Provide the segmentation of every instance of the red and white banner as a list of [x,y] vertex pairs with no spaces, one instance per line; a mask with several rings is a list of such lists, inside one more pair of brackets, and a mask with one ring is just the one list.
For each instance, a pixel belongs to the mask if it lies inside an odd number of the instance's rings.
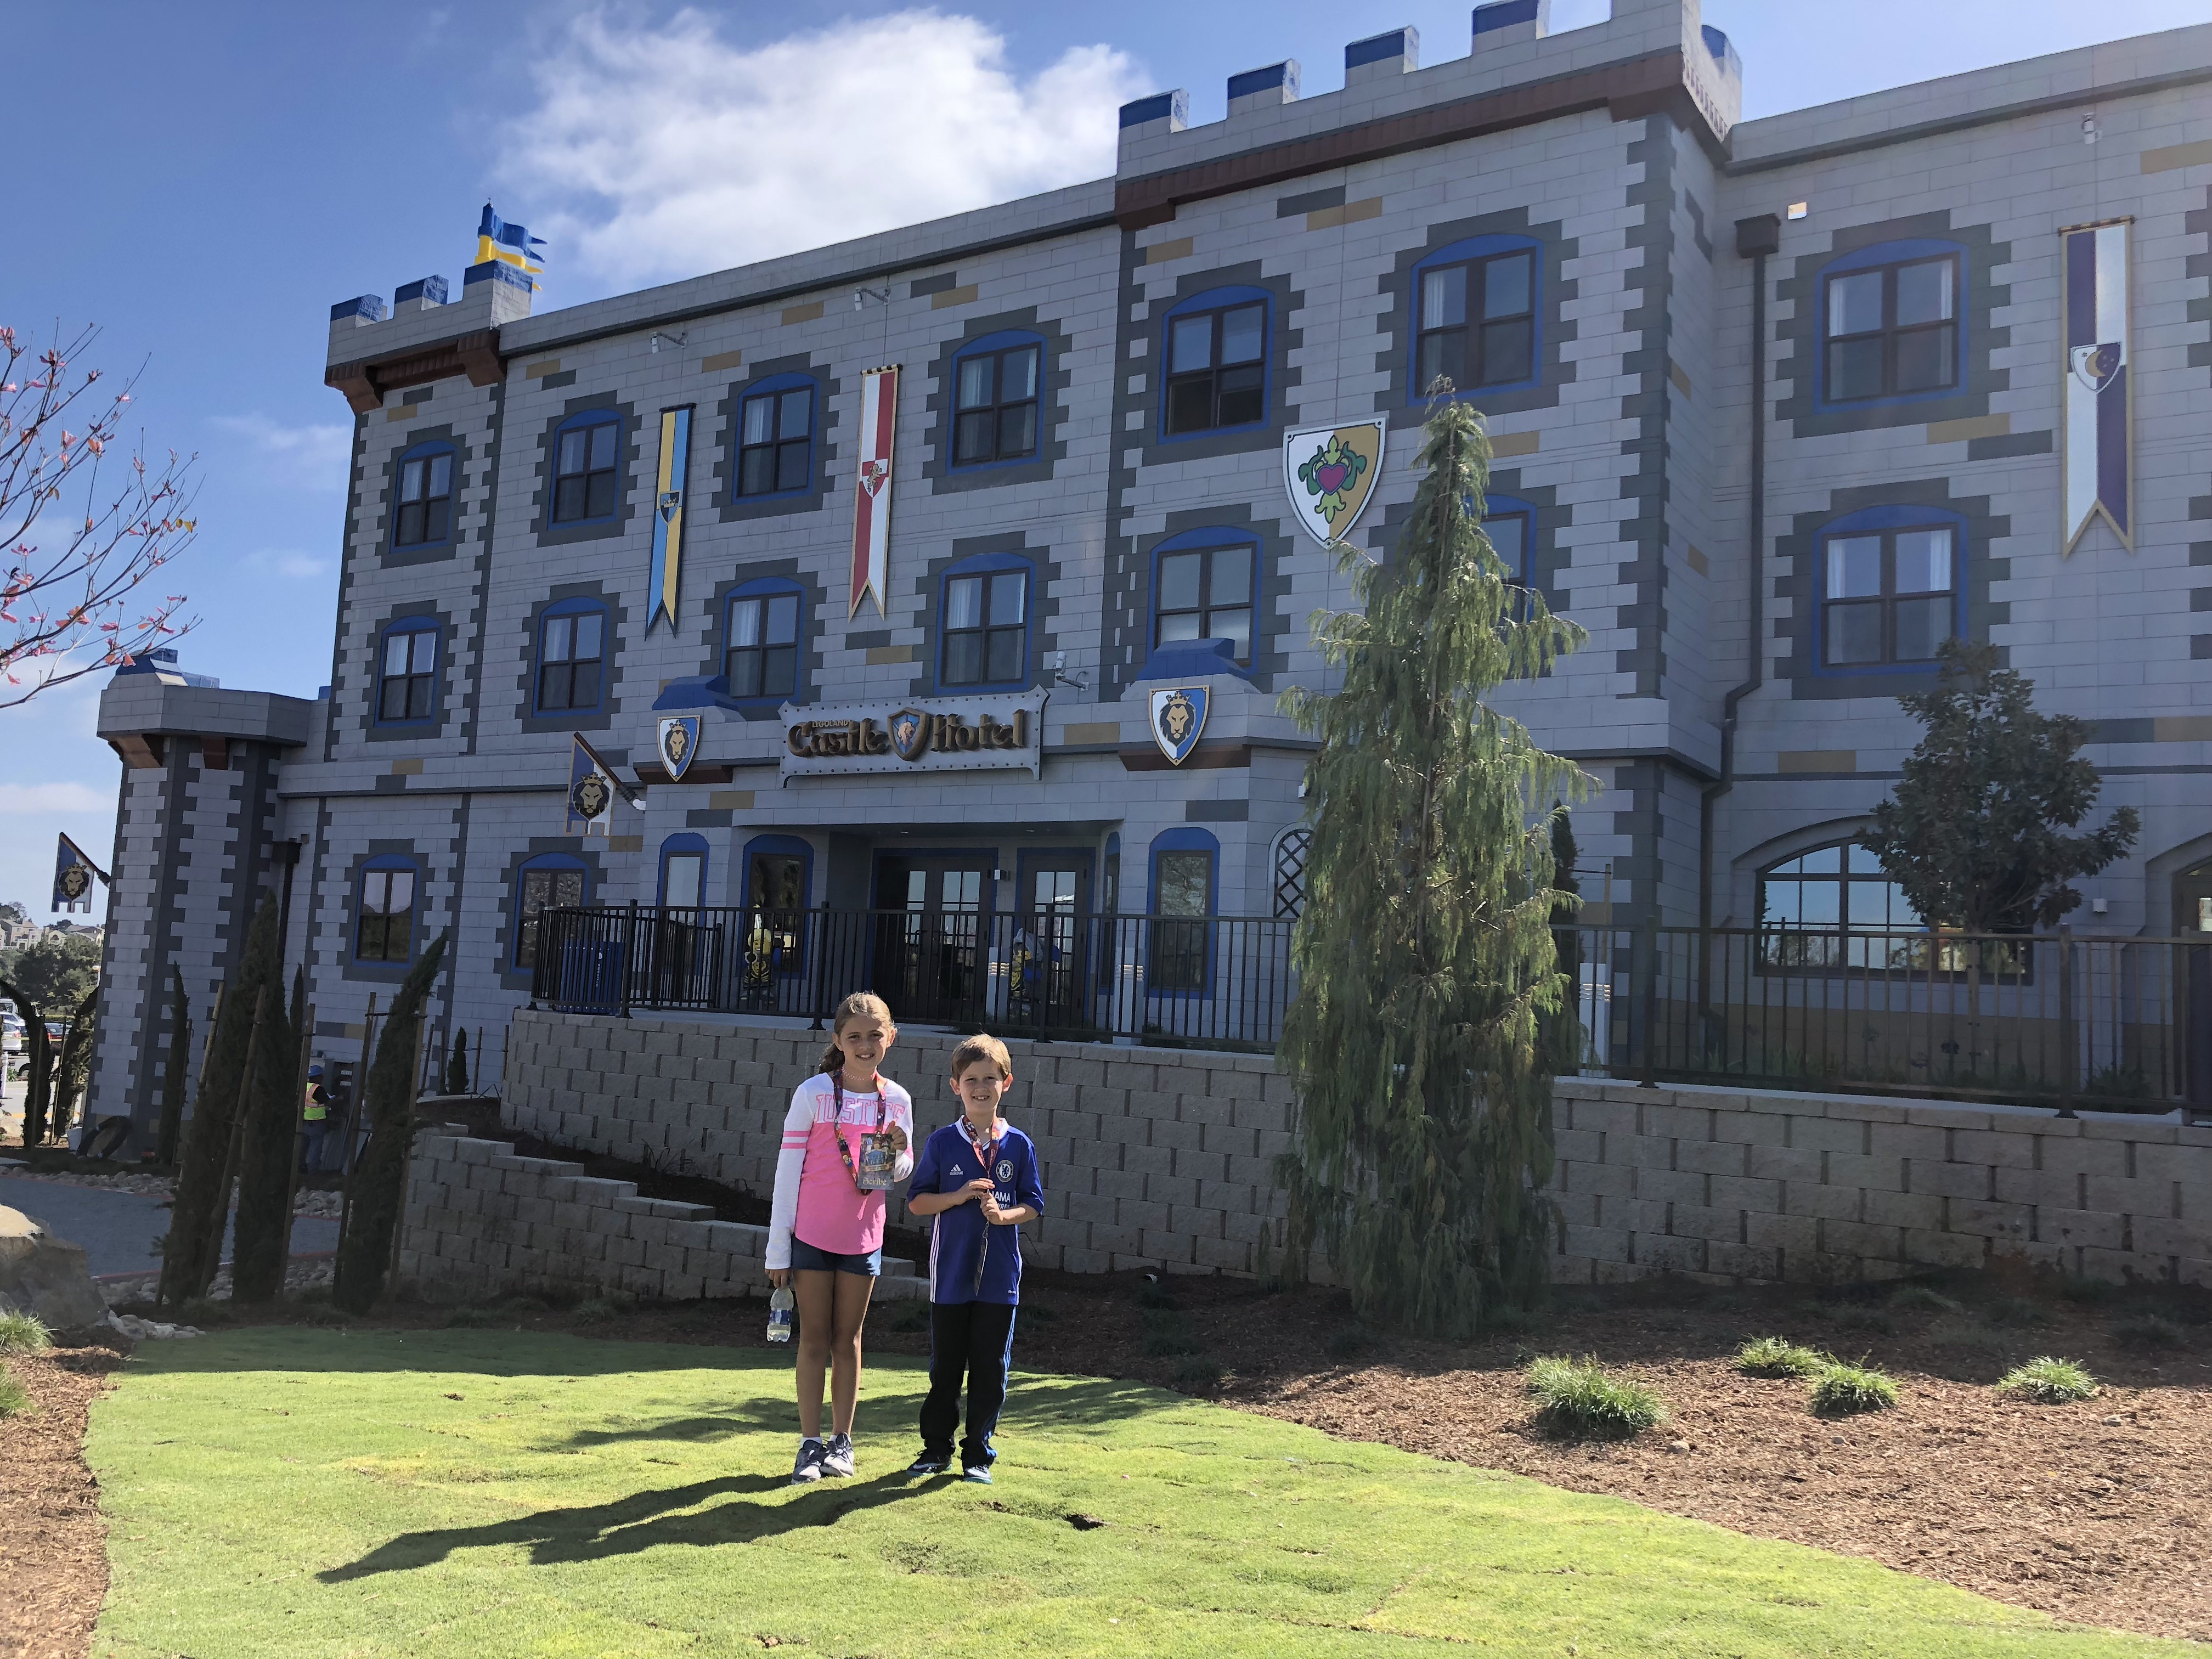
[[850,616],[857,615],[864,597],[872,592],[880,615],[886,615],[888,561],[899,369],[897,365],[865,370],[859,430],[860,444],[852,559]]

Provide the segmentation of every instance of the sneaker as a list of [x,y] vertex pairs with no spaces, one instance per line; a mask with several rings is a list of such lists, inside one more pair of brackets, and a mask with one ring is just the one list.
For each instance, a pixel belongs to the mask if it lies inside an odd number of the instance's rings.
[[978,1484],[992,1484],[994,1478],[989,1466],[968,1466],[963,1470],[962,1478],[963,1481]]
[[822,1473],[827,1475],[848,1478],[854,1476],[855,1470],[853,1443],[849,1434],[836,1434],[829,1440],[822,1464]]
[[821,1439],[809,1437],[802,1439],[795,1460],[792,1477],[792,1484],[809,1484],[818,1480],[822,1476],[828,1450]]
[[908,1476],[934,1476],[950,1472],[951,1463],[948,1458],[938,1457],[926,1452],[913,1461],[905,1472]]

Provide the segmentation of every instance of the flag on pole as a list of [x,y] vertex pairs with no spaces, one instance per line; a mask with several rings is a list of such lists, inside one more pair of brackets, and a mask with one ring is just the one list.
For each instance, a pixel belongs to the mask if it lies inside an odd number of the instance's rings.
[[611,810],[616,796],[615,779],[580,734],[573,737],[571,765],[567,797],[567,834],[588,836],[596,829],[603,835],[611,834]]
[[672,634],[677,631],[691,405],[663,409],[660,418],[660,449],[649,588],[652,606],[646,631],[649,636],[656,623],[665,618]]
[[2062,471],[2062,555],[2070,555],[2094,518],[2102,515],[2125,547],[2133,550],[2130,309],[2130,223],[2123,222],[2063,230],[2064,337],[2063,365],[2064,459]]
[[57,911],[73,912],[81,909],[88,912],[94,908],[91,896],[94,879],[112,885],[111,878],[98,867],[65,833],[58,836],[58,852],[51,907]]
[[479,225],[477,263],[499,262],[512,265],[529,276],[543,273],[541,251],[545,246],[543,240],[531,236],[524,226],[506,222],[496,216],[490,203],[485,203]]
[[893,458],[900,369],[895,365],[864,371],[860,428],[860,450],[848,617],[857,615],[864,598],[872,592],[880,615],[887,615],[888,551],[892,495]]

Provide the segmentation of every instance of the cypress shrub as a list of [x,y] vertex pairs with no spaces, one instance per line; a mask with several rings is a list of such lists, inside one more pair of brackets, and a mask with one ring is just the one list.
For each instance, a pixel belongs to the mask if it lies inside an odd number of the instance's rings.
[[365,1314],[383,1293],[404,1199],[414,1128],[416,1024],[439,971],[449,938],[449,929],[433,941],[402,985],[385,1021],[362,1090],[371,1138],[356,1168],[344,1233],[339,1241],[332,1302],[341,1311]]
[[[276,901],[266,892],[251,925],[240,967],[222,999],[193,1116],[186,1128],[173,1205],[171,1227],[164,1245],[160,1299],[167,1304],[203,1297],[212,1273],[210,1245],[224,1224],[228,1202],[224,1181],[259,994],[280,969]],[[282,1024],[281,1009],[271,1009],[270,1020]]]
[[283,1258],[287,1211],[291,1194],[300,1106],[295,1094],[301,1038],[295,1025],[304,1006],[304,988],[295,981],[292,1015],[286,1018],[272,994],[282,963],[271,963],[267,974],[273,990],[255,1053],[251,1093],[240,1132],[233,1276],[234,1299],[245,1303],[270,1301],[281,1293],[286,1264]]
[[467,1037],[465,1028],[457,1028],[444,1081],[444,1092],[453,1095],[464,1095],[469,1091]]
[[157,1128],[155,1154],[157,1163],[166,1166],[174,1166],[190,1071],[191,1025],[187,998],[180,965],[172,963],[170,1036],[165,1065],[162,1108]]
[[1583,1035],[1580,1023],[1581,942],[1575,928],[1580,907],[1579,884],[1574,871],[1580,854],[1564,804],[1555,801],[1550,820],[1550,840],[1553,868],[1553,888],[1558,897],[1551,913],[1559,968],[1565,986],[1565,1000],[1559,1010],[1539,1016],[1545,1052],[1550,1056],[1549,1067],[1555,1075],[1576,1076],[1583,1064]]
[[41,1144],[46,1137],[52,1061],[43,1011],[17,984],[0,979],[0,994],[13,1001],[24,1024],[27,1088],[21,1143],[27,1147]]
[[62,1043],[56,1073],[52,1132],[56,1139],[66,1146],[79,1101],[85,1095],[94,1046],[96,1041],[99,988],[97,981],[74,1010],[69,1031]]

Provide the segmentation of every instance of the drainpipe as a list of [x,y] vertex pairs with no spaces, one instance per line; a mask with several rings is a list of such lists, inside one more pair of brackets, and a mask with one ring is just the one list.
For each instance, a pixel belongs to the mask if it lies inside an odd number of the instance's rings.
[[[1721,727],[1720,779],[1700,794],[1700,933],[1712,926],[1713,879],[1712,833],[1716,803],[1733,787],[1738,708],[1743,699],[1763,685],[1764,642],[1765,463],[1766,425],[1766,271],[1768,257],[1778,249],[1780,219],[1771,214],[1736,221],[1736,252],[1753,260],[1753,296],[1750,345],[1751,443],[1747,596],[1748,614],[1747,678],[1725,695]],[[1710,1006],[1709,976],[1701,963],[1700,998]]]

